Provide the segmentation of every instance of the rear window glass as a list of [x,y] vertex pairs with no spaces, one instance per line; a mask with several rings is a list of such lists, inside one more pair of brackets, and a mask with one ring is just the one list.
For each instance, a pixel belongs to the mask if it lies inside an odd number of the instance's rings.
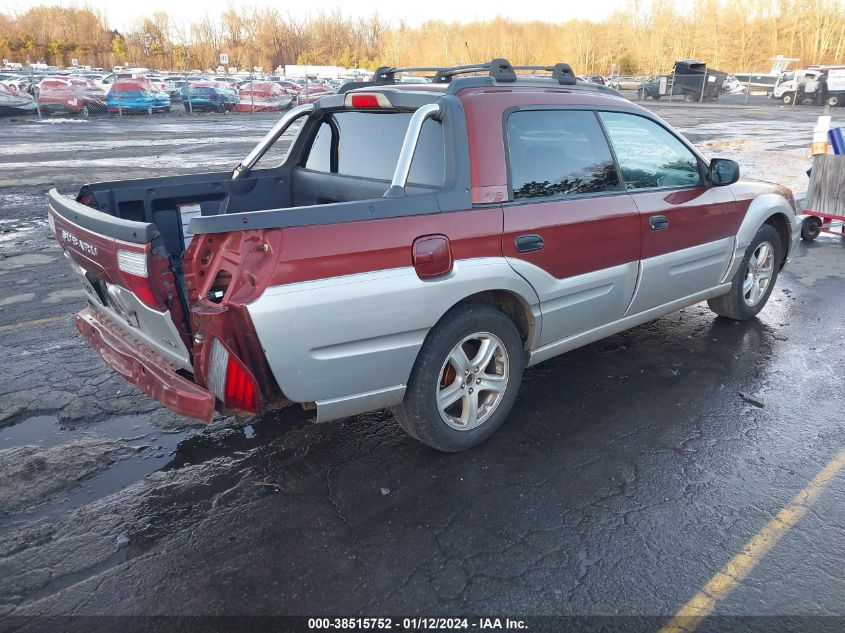
[[605,137],[593,112],[569,110],[529,110],[513,112],[507,119],[507,138],[512,187],[514,199],[537,198],[617,191],[621,190],[618,173]]
[[[386,113],[347,111],[328,115],[321,125],[309,152],[305,167],[310,170],[387,181],[392,179],[406,132],[412,113]],[[412,163],[408,183],[431,186],[441,186],[444,181],[444,144],[442,124],[429,118],[423,125]]]

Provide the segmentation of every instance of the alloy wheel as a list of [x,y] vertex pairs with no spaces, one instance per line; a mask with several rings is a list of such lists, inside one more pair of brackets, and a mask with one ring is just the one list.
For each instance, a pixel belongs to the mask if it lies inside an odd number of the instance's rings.
[[753,307],[763,298],[771,282],[774,272],[774,248],[770,242],[764,241],[759,244],[749,260],[743,287],[743,294],[746,305]]
[[438,409],[443,420],[449,427],[461,431],[469,431],[485,423],[493,414],[501,402],[507,387],[509,375],[509,359],[507,350],[502,340],[490,332],[477,332],[466,337],[453,347],[442,367],[436,393]]

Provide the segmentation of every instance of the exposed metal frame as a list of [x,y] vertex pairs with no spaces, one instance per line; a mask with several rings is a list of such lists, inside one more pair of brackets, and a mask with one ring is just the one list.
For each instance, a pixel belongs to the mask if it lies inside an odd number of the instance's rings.
[[233,169],[232,180],[238,179],[248,174],[252,168],[278,139],[292,124],[297,119],[305,115],[309,115],[313,112],[315,108],[313,103],[298,106],[288,111],[234,170]]
[[383,197],[404,197],[406,193],[405,189],[422,127],[426,120],[439,114],[441,109],[439,104],[435,103],[422,106],[416,110],[410,119],[391,184]]

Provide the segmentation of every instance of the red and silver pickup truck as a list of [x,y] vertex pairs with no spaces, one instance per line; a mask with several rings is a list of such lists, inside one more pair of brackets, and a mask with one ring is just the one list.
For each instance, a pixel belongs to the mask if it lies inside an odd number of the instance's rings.
[[[117,372],[174,411],[209,422],[215,412],[258,413],[293,402],[315,411],[318,422],[391,406],[407,433],[442,451],[461,451],[486,439],[503,423],[515,401],[525,367],[703,300],[719,315],[743,321],[762,310],[798,239],[801,225],[790,191],[774,184],[740,179],[735,161],[705,158],[659,117],[599,85],[578,83],[568,65],[514,68],[504,59],[487,64],[439,69],[431,84],[403,84],[395,79],[400,69],[379,69],[371,82],[290,110],[241,164],[229,172],[85,184],[74,201],[51,190],[49,221],[90,303],[77,317],[78,328]],[[270,151],[283,135],[295,122],[298,126],[284,157]]]

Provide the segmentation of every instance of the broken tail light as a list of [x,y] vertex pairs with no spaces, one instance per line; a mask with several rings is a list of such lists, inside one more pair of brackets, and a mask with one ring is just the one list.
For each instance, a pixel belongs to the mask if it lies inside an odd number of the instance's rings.
[[256,379],[235,354],[223,345],[216,337],[212,343],[208,372],[208,387],[229,408],[255,413],[259,412],[259,389]]
[[148,270],[148,257],[146,252],[138,252],[120,249],[116,251],[118,267],[123,281],[128,289],[141,301],[147,306],[157,310],[165,309],[156,295],[150,282]]

